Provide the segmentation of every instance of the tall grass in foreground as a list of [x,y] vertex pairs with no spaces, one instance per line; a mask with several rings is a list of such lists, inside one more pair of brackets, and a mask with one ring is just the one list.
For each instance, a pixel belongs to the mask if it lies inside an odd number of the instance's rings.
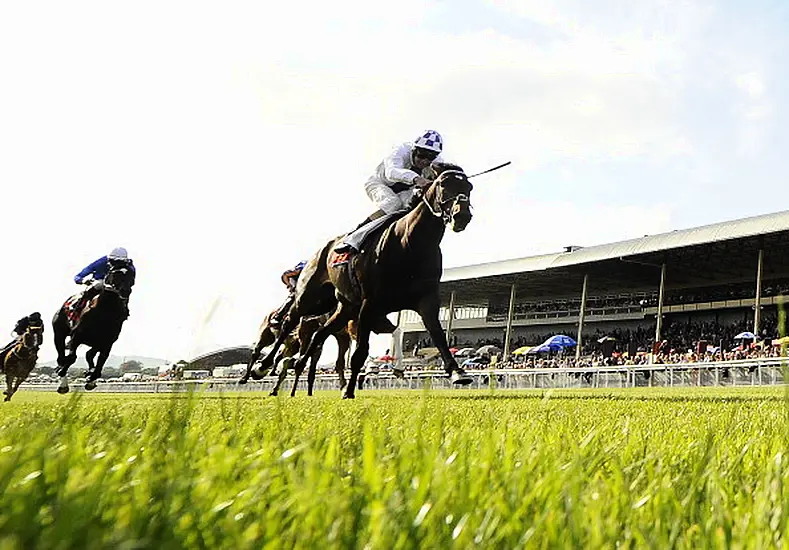
[[789,508],[786,404],[782,390],[693,390],[640,390],[636,391],[369,393],[350,403],[333,394],[297,399],[210,395],[151,397],[94,394],[70,397],[22,393],[0,410],[0,548],[411,548],[630,547],[679,548],[784,546]]

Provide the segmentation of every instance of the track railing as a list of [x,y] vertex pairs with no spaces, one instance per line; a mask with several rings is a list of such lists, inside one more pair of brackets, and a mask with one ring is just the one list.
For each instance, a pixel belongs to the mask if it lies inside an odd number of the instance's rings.
[[[718,362],[584,367],[483,369],[468,371],[475,381],[467,387],[479,389],[491,387],[502,389],[599,388],[635,387],[767,386],[785,383],[784,369],[789,367],[789,358],[761,358],[755,359]],[[106,393],[165,393],[184,392],[197,389],[212,392],[249,392],[270,391],[274,385],[274,377],[241,385],[234,379],[100,383],[95,391]],[[404,379],[397,378],[390,372],[364,376],[361,389],[448,389],[454,387],[441,370],[415,370],[405,372]],[[315,390],[340,390],[336,374],[318,374],[315,383]],[[22,384],[24,390],[54,391],[57,387],[56,383],[33,384]],[[279,392],[290,393],[293,378],[289,376]],[[297,391],[306,392],[306,376],[302,376]],[[78,391],[82,386],[73,382],[71,388]]]

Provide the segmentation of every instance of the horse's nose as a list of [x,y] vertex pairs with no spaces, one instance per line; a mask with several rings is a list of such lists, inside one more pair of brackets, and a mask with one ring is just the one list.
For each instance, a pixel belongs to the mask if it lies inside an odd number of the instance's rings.
[[460,208],[460,205],[456,205],[453,209],[452,226],[452,231],[457,232],[463,231],[470,222],[472,218],[472,214],[469,208]]

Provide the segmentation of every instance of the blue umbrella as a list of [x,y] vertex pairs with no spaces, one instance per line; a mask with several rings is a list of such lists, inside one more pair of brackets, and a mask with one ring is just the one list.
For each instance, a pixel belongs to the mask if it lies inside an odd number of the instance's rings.
[[749,339],[755,339],[755,335],[751,332],[742,332],[734,337],[734,340]]
[[557,350],[544,343],[540,345],[530,348],[527,352],[528,355],[540,353],[544,353]]
[[576,341],[568,336],[564,335],[554,335],[543,342],[542,346],[549,346],[553,350],[557,351],[566,348],[573,347],[577,345]]

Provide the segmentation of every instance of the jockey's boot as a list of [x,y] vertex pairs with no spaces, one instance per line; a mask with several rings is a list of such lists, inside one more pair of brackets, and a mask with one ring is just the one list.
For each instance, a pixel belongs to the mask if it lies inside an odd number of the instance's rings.
[[361,223],[354,229],[354,231],[369,223],[386,215],[386,214],[383,210],[379,209],[369,216]]

